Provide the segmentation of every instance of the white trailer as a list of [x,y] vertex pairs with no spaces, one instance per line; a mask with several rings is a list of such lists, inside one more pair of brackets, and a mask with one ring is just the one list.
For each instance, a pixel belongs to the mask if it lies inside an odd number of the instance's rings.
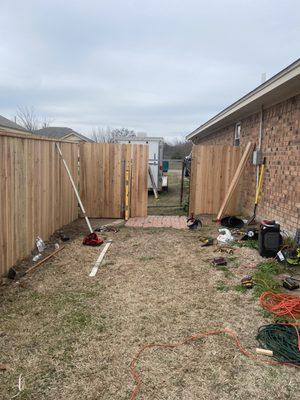
[[[164,141],[162,137],[148,137],[143,134],[143,136],[139,135],[135,137],[121,138],[117,139],[116,142],[122,144],[147,144],[149,147],[149,167],[151,170],[154,181],[158,191],[162,190],[162,177],[163,173],[162,169],[163,165],[163,145]],[[153,189],[151,182],[150,176],[148,173],[148,189]],[[164,184],[167,185],[167,182]]]

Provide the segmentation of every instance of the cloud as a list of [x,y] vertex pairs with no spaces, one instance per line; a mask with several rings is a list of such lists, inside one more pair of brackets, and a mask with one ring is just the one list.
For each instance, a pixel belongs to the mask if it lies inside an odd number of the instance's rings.
[[269,77],[291,62],[298,58],[300,26],[299,20],[300,4],[297,0],[288,0],[275,5],[273,0],[218,1],[138,0],[87,0],[42,2],[38,0],[1,0],[0,8],[0,113],[11,118],[19,105],[33,105],[40,114],[54,118],[54,125],[69,126],[88,135],[95,126],[127,127],[161,136],[175,136],[187,134],[223,108],[259,84],[261,73],[266,72]]

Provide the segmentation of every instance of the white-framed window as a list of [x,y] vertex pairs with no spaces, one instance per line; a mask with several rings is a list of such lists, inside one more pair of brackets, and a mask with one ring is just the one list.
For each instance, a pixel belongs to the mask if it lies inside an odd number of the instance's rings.
[[236,123],[235,129],[234,140],[234,146],[238,146],[240,145],[240,141],[241,127],[241,123],[239,122],[240,123]]

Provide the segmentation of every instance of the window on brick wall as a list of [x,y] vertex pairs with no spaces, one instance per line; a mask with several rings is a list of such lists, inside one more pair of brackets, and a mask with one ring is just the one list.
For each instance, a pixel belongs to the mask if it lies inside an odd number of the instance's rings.
[[241,123],[237,123],[235,127],[234,144],[234,146],[239,146],[240,144],[240,139],[241,127]]

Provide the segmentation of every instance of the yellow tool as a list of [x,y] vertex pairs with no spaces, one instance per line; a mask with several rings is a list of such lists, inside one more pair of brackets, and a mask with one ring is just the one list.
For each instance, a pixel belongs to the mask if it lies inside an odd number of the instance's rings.
[[129,169],[126,169],[125,174],[125,220],[127,221],[129,218]]

